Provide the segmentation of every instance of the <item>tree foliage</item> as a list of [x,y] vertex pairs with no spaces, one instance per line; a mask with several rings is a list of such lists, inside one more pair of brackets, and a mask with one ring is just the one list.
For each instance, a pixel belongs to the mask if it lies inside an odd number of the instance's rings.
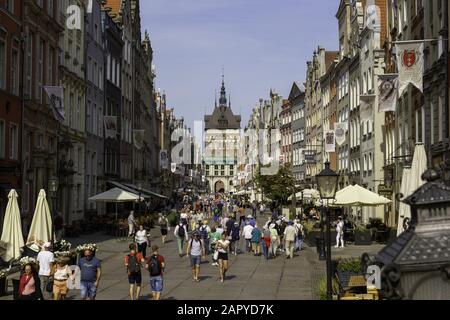
[[288,198],[295,193],[295,181],[294,177],[292,173],[292,167],[288,164],[281,166],[277,174],[275,175],[262,175],[258,174],[255,179],[257,186],[262,189],[264,195],[273,200],[282,203],[286,203]]

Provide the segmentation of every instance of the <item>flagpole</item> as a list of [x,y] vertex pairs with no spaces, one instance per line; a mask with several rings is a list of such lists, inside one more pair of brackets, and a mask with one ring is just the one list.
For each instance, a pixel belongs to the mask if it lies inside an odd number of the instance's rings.
[[396,44],[405,44],[412,43],[429,42],[436,42],[442,40],[449,40],[447,39],[420,39],[418,40],[410,40],[396,41],[392,41],[389,43]]

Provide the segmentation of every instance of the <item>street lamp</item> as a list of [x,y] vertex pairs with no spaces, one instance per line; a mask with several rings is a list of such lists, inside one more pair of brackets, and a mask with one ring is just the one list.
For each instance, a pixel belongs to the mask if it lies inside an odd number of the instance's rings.
[[55,228],[54,224],[57,208],[56,209],[57,203],[56,198],[57,200],[57,194],[59,186],[59,181],[57,177],[51,177],[53,178],[49,178],[49,189],[52,199],[53,204],[52,205],[52,229],[53,227],[52,238],[55,233]]
[[327,200],[327,205],[325,209],[326,213],[327,243],[327,254],[326,258],[327,272],[327,296],[328,300],[332,300],[332,281],[331,258],[331,246],[330,217],[328,205],[328,200],[334,200],[335,198],[339,180],[339,176],[337,173],[330,169],[330,163],[326,161],[325,165],[325,169],[317,175],[316,174],[316,179],[321,199],[323,200]]

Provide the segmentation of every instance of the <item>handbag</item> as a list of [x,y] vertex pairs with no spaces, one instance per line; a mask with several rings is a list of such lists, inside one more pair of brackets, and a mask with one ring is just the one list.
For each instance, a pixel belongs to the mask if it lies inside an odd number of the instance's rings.
[[45,288],[48,293],[53,293],[54,279],[52,276],[50,279],[49,277],[49,280],[46,285],[46,288]]
[[216,250],[213,255],[213,259],[216,260],[218,260],[219,252]]

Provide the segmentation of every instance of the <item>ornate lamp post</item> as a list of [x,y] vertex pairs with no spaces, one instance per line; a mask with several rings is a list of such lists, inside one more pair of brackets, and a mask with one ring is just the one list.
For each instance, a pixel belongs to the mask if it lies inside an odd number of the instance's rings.
[[54,226],[54,222],[57,210],[57,194],[59,186],[59,181],[57,177],[53,177],[49,179],[49,189],[52,199],[52,222],[53,230],[52,234],[54,235],[55,233]]
[[325,169],[317,175],[316,174],[316,179],[321,199],[323,200],[327,200],[327,204],[325,208],[326,216],[327,240],[326,238],[327,246],[326,264],[327,266],[327,296],[328,300],[332,300],[332,281],[331,258],[331,244],[330,221],[330,217],[328,205],[328,200],[334,200],[337,191],[339,179],[339,175],[337,173],[330,169],[330,163],[326,161],[325,165]]

